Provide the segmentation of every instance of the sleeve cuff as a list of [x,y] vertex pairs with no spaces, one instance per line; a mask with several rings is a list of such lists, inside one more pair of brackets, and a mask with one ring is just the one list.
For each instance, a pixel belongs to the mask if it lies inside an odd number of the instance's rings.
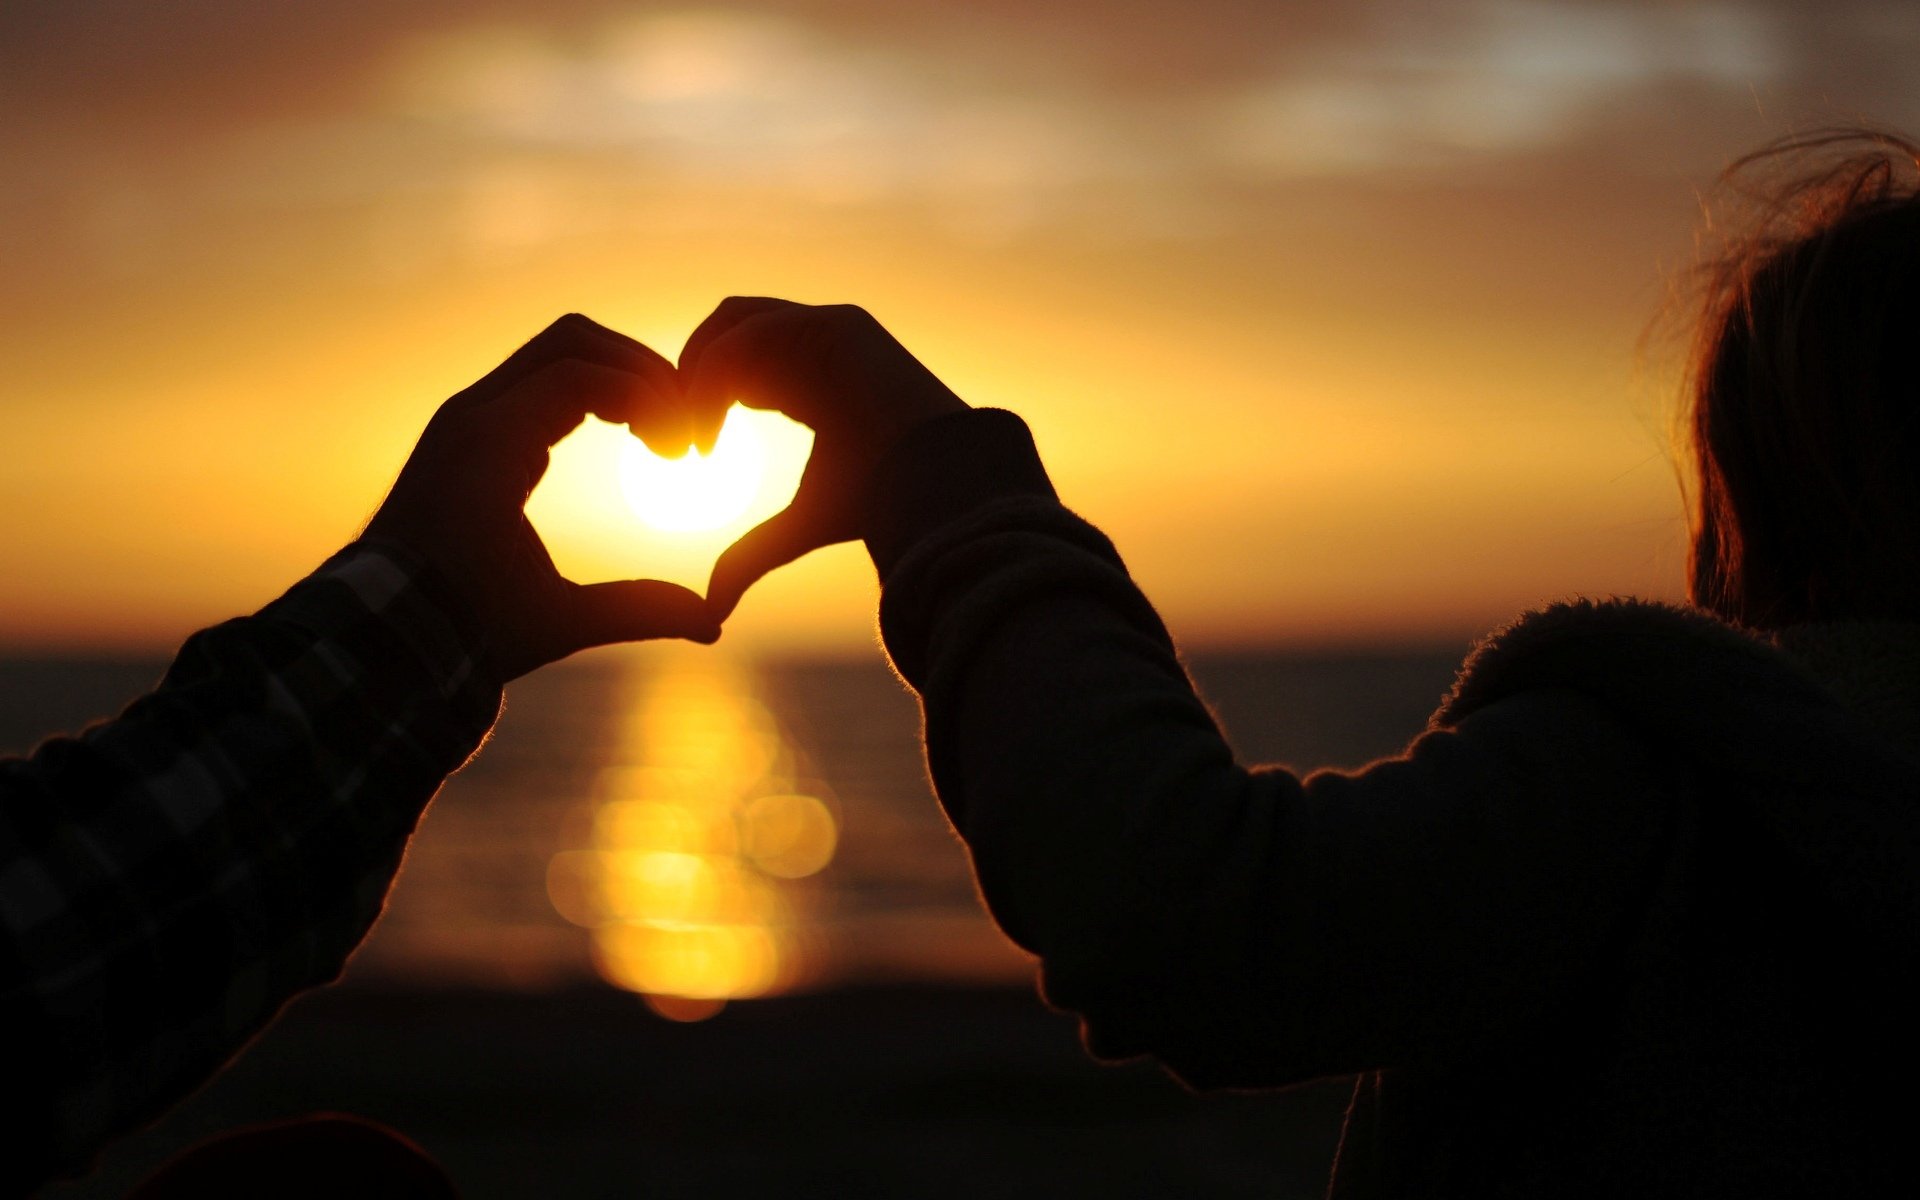
[[970,409],[933,420],[912,430],[881,460],[869,485],[867,547],[883,580],[915,544],[933,532],[985,506],[1012,497],[1036,498],[1057,503],[1057,497],[1043,466],[1029,428],[1021,418],[1004,410]]

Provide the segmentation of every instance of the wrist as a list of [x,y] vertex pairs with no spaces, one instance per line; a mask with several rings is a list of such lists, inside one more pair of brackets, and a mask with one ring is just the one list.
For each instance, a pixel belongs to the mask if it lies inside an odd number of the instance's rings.
[[410,579],[413,588],[441,619],[452,642],[462,648],[465,656],[498,684],[498,673],[488,669],[488,649],[487,624],[453,571],[414,541],[388,529],[379,529],[375,523],[336,557],[338,561],[354,551],[374,555],[393,563]]
[[989,408],[964,407],[908,430],[873,467],[863,499],[863,536],[883,578],[910,546],[928,533],[982,507],[1017,497],[1059,503],[1026,424],[1015,413]]

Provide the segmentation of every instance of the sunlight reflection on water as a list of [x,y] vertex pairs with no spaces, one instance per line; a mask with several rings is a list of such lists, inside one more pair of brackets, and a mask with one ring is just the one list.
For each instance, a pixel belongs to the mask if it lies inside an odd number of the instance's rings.
[[687,1021],[711,1016],[729,1000],[778,993],[807,977],[817,932],[809,918],[822,899],[822,884],[813,879],[832,859],[839,833],[833,798],[822,782],[802,777],[794,749],[754,692],[754,677],[742,664],[708,650],[662,656],[646,671],[627,674],[614,759],[595,778],[585,847],[562,849],[548,864],[548,895],[557,913],[591,931],[594,967],[607,982],[642,995],[662,1015]]
[[[685,1018],[747,995],[876,984],[1031,985],[1033,967],[983,913],[965,853],[928,791],[914,702],[877,658],[744,660],[735,652],[657,642],[596,652],[514,683],[499,728],[477,760],[453,777],[425,816],[383,917],[347,969],[349,986],[551,990],[653,983],[652,1005]],[[1246,759],[1309,767],[1358,764],[1402,747],[1452,681],[1458,650],[1416,652],[1197,656],[1192,664]],[[0,661],[0,749],[23,754],[48,733],[112,714],[160,676],[164,662]]]

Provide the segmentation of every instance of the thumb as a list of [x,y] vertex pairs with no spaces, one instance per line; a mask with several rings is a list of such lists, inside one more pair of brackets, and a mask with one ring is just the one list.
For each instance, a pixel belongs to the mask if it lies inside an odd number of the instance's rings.
[[614,643],[662,638],[679,638],[707,644],[718,640],[721,628],[702,597],[683,586],[656,580],[627,580],[582,585],[571,583],[571,632],[575,650]]
[[742,535],[716,561],[709,580],[706,602],[712,619],[724,622],[732,613],[746,591],[763,576],[815,549],[854,537],[852,533],[840,534],[822,528],[818,517],[797,506],[790,506]]

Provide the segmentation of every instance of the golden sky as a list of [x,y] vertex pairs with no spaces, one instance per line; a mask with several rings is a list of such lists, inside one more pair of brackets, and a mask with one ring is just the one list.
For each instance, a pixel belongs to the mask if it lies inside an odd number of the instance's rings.
[[[436,405],[558,314],[579,309],[671,354],[716,301],[732,292],[863,303],[965,398],[1026,415],[1067,502],[1111,532],[1176,632],[1191,644],[1463,635],[1543,600],[1575,592],[1676,595],[1684,549],[1662,373],[1636,369],[1636,338],[1691,253],[1701,191],[1731,157],[1785,131],[1847,119],[1920,126],[1910,63],[1920,10],[1903,3],[1766,4],[1526,0],[914,4],[897,0],[665,6],[600,3],[68,3],[1,7],[0,359],[10,449],[0,483],[0,649],[164,648],[200,625],[258,606],[354,535]],[[562,447],[534,509],[562,564],[582,577],[659,574],[698,586],[726,536],[650,532],[621,498],[619,433],[601,427]],[[873,579],[861,552],[843,547],[786,571],[749,597],[728,637],[754,647],[839,651],[871,641]],[[791,480],[804,439],[774,431],[772,481]]]

